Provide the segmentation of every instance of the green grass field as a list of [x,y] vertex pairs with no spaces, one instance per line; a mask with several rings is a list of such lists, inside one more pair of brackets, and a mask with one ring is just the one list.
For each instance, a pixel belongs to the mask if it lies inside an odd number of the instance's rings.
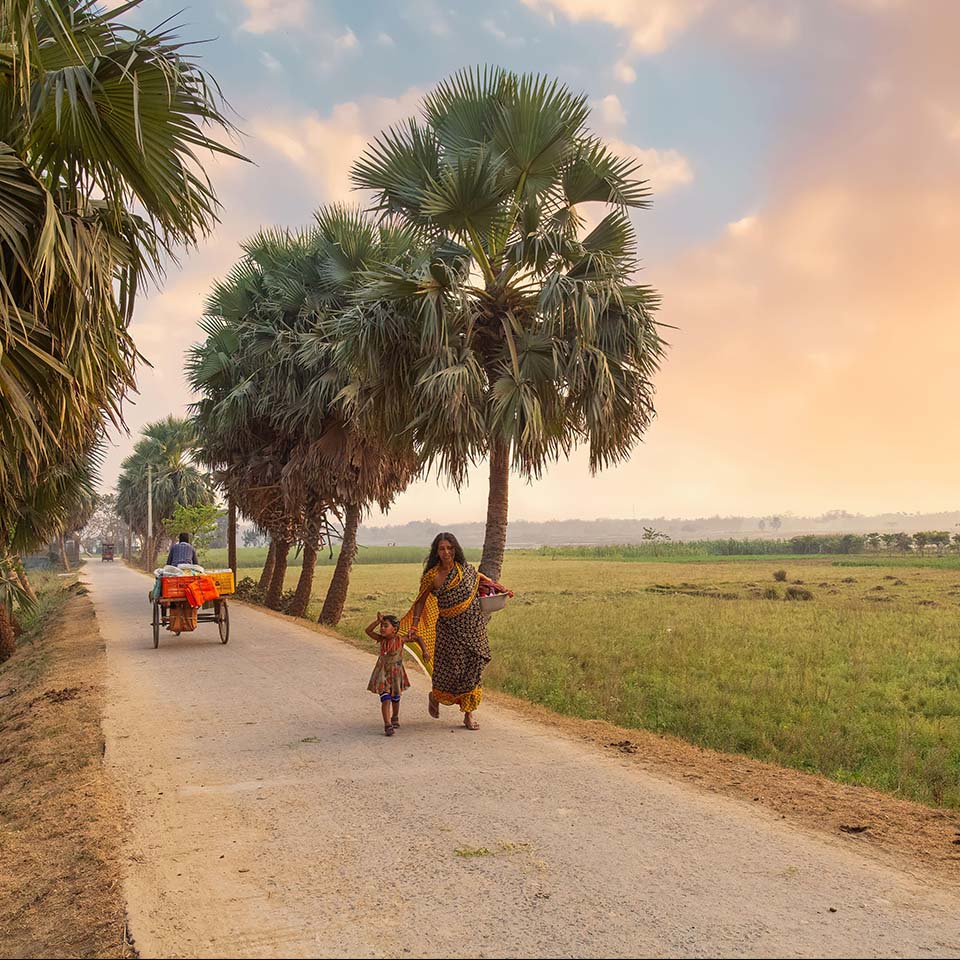
[[[745,559],[741,557],[634,562],[541,557],[534,552],[509,553],[502,578],[518,595],[491,623],[492,662],[485,675],[486,684],[571,715],[675,734],[697,744],[822,773],[839,781],[864,784],[925,803],[960,807],[960,571],[934,559],[877,566],[873,557]],[[407,562],[357,564],[341,631],[356,640],[376,611],[404,613],[416,591],[422,566]],[[329,565],[317,571],[312,612],[315,617],[333,569]],[[812,592],[810,601],[783,599],[790,588]],[[787,582],[774,582],[773,571],[786,569]],[[300,570],[291,569],[286,584],[293,587]],[[259,576],[252,566],[239,575]]]

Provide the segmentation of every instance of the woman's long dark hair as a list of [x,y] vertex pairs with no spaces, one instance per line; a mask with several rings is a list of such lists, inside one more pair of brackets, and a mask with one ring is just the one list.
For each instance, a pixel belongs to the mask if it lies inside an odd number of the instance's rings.
[[454,549],[454,561],[462,565],[466,563],[464,552],[456,537],[452,533],[446,532],[442,532],[437,535],[432,542],[429,554],[424,567],[424,572],[428,571],[438,564],[439,560],[439,545],[441,541],[446,540],[450,542]]

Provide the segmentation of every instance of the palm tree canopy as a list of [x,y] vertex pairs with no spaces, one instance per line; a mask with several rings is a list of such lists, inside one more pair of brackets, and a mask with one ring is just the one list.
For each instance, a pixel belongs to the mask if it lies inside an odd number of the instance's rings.
[[243,245],[244,257],[212,292],[203,324],[208,339],[192,351],[188,365],[192,385],[203,397],[194,408],[205,457],[245,514],[273,531],[284,515],[287,529],[293,516],[302,517],[293,527],[314,525],[346,504],[374,501],[386,507],[415,474],[416,462],[410,445],[387,453],[388,439],[380,430],[364,430],[352,414],[354,402],[350,388],[355,371],[338,364],[338,322],[344,311],[352,308],[358,283],[373,264],[398,261],[410,248],[410,237],[386,224],[378,226],[354,209],[333,205],[317,212],[315,228],[299,231],[264,230]]
[[[162,520],[172,516],[176,505],[191,506],[213,504],[214,498],[210,476],[197,467],[195,462],[197,439],[191,420],[170,416],[145,427],[131,454],[123,461],[117,483],[116,512],[134,529],[155,539],[163,529]],[[148,468],[152,476],[153,529],[148,531],[147,516]]]
[[12,529],[35,484],[48,473],[81,470],[106,418],[120,424],[123,395],[133,386],[137,352],[127,329],[137,293],[147,279],[158,276],[178,245],[195,243],[216,221],[217,200],[199,162],[203,152],[239,156],[215,137],[231,130],[220,95],[168,26],[152,32],[131,28],[115,18],[140,3],[136,0],[106,13],[87,0],[0,0],[0,28],[3,38],[0,66],[0,376],[0,531]]
[[[365,303],[349,314],[340,331],[344,360],[359,370],[370,412],[406,435],[429,460],[460,483],[469,465],[488,454],[493,443],[508,444],[514,468],[529,476],[539,475],[546,465],[585,441],[592,470],[626,459],[654,416],[653,379],[665,346],[653,317],[659,298],[651,288],[634,282],[638,264],[634,229],[628,210],[648,205],[649,191],[635,160],[615,156],[589,129],[587,98],[546,77],[488,68],[460,71],[423,99],[422,116],[383,132],[351,169],[354,186],[373,192],[375,210],[416,237],[421,253],[408,264],[381,265],[369,271],[360,294]],[[586,233],[582,204],[603,204],[606,214]]]

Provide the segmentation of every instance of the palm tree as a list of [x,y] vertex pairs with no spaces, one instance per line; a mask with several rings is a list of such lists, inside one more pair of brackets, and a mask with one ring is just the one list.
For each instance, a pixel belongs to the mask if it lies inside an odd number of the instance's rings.
[[[510,469],[532,479],[580,443],[587,444],[591,471],[628,459],[654,415],[652,379],[665,349],[652,315],[659,301],[653,290],[632,281],[637,269],[635,234],[627,210],[647,206],[650,196],[636,161],[617,157],[587,129],[588,101],[553,79],[489,68],[455,74],[422,101],[423,120],[412,119],[381,134],[351,169],[355,187],[373,191],[376,210],[414,235],[424,251],[408,265],[390,264],[371,270],[360,307],[340,336],[364,386],[367,413],[413,444],[428,462],[462,485],[471,464],[489,458],[489,489],[482,571],[499,579],[506,537]],[[581,204],[602,204],[608,212],[585,236]]]
[[[213,469],[215,479],[242,513],[271,535],[271,549],[261,582],[266,582],[268,606],[278,608],[290,549],[297,541],[316,550],[325,506],[310,511],[303,503],[294,503],[282,483],[292,444],[289,438],[277,431],[272,420],[272,400],[263,388],[264,375],[286,320],[284,312],[275,310],[266,284],[269,272],[268,251],[276,257],[285,245],[260,243],[259,259],[253,255],[258,247],[249,245],[246,254],[225,280],[214,285],[201,325],[207,340],[193,348],[188,357],[188,370],[193,389],[202,395],[193,408],[195,427],[200,438],[200,458]],[[313,577],[308,555],[302,577]]]
[[[342,614],[361,513],[374,499],[385,507],[409,482],[417,468],[411,447],[388,452],[388,441],[379,431],[358,429],[350,412],[354,371],[339,364],[337,336],[339,315],[351,306],[358,280],[372,263],[394,259],[410,246],[402,233],[370,224],[355,210],[331,206],[318,211],[316,228],[298,233],[265,230],[244,244],[245,257],[226,281],[215,288],[204,324],[207,340],[193,351],[190,363],[192,384],[204,397],[195,407],[198,427],[218,479],[247,515],[272,533],[273,540],[262,580],[268,579],[267,605],[277,604],[291,538],[302,544],[304,555],[300,579],[288,612],[302,616],[310,599],[317,550],[334,514],[342,524],[342,548],[321,615],[323,622],[336,623]],[[278,534],[277,525],[296,517],[292,532]],[[269,520],[262,511],[273,508],[276,514]]]
[[[176,506],[208,505],[214,503],[210,477],[197,468],[194,461],[197,440],[192,421],[169,416],[145,427],[131,454],[123,461],[117,483],[117,512],[120,517],[126,518],[133,528],[152,544],[151,553],[142,559],[148,569],[155,567],[160,538],[164,530],[163,518],[172,516]],[[152,528],[148,528],[147,505],[148,467],[152,477]]]
[[[188,361],[191,383],[202,398],[193,408],[195,426],[201,439],[199,458],[213,470],[214,479],[241,513],[271,535],[271,547],[260,583],[267,588],[267,605],[278,609],[290,549],[298,542],[316,547],[319,543],[319,528],[323,507],[315,521],[303,505],[291,502],[282,483],[291,445],[287,438],[277,434],[269,419],[269,403],[264,401],[259,380],[268,359],[262,345],[273,342],[277,334],[260,324],[255,335],[248,320],[261,301],[262,291],[253,296],[243,286],[252,277],[260,285],[259,271],[242,261],[228,280],[216,286],[201,324],[207,339],[192,349]],[[312,576],[308,553],[302,577]]]
[[[56,487],[84,474],[105,420],[120,424],[122,396],[133,386],[137,352],[127,328],[138,292],[145,282],[161,275],[164,263],[180,245],[195,243],[216,221],[216,197],[197,160],[203,150],[237,156],[208,133],[211,126],[230,131],[218,90],[192,60],[169,28],[146,32],[123,25],[115,17],[140,3],[134,0],[110,14],[87,0],[0,0],[0,27],[5,41],[0,67],[0,305],[0,545],[26,530],[46,528],[65,512],[55,497]],[[42,505],[53,511],[49,522],[36,522]],[[0,562],[0,579],[8,571]]]
[[[283,429],[300,437],[287,469],[290,485],[319,484],[342,524],[340,553],[318,620],[336,626],[342,615],[357,547],[356,534],[363,513],[374,501],[385,511],[416,475],[420,467],[413,445],[385,431],[379,423],[356,414],[363,395],[357,384],[358,371],[349,362],[340,342],[343,312],[353,309],[360,282],[372,266],[408,263],[414,250],[410,232],[389,223],[374,224],[357,209],[335,204],[318,209],[307,262],[301,267],[302,289],[301,323],[294,334],[279,343],[277,362],[270,371]],[[291,290],[292,276],[283,288]]]

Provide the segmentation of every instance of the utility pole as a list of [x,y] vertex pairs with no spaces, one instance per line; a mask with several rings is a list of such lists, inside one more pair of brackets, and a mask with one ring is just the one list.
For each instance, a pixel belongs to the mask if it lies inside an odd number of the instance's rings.
[[228,494],[227,500],[228,506],[227,542],[228,552],[228,565],[233,572],[236,579],[237,571],[237,508],[233,497]]
[[153,531],[152,489],[152,465],[148,463],[147,517],[147,527],[146,548],[145,567],[149,569],[149,562],[153,555],[152,549]]

